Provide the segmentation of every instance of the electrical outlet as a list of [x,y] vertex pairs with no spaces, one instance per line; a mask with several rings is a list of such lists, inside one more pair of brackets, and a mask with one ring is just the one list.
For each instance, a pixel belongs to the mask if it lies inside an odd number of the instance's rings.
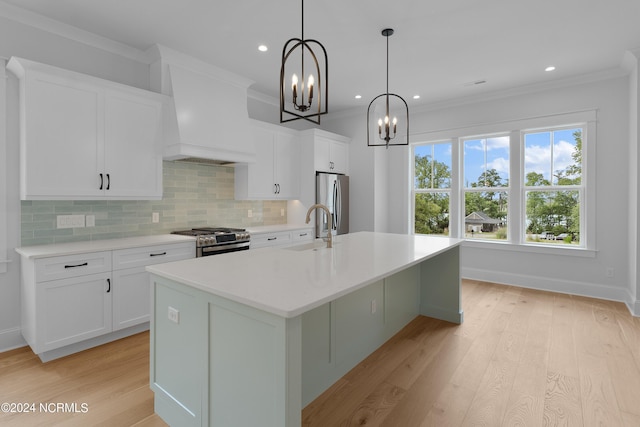
[[95,225],[95,215],[86,215],[86,220],[85,218],[86,223],[86,227],[94,227]]
[[170,306],[168,308],[168,319],[173,322],[177,324],[179,324],[180,320],[179,319],[179,310],[176,309]]
[[248,218],[252,218],[253,216],[252,210],[250,209],[249,209],[247,214],[248,216]]
[[57,228],[81,228],[85,227],[85,215],[57,215]]
[[159,221],[159,213],[157,212],[153,212],[152,215],[152,223],[158,223]]
[[615,272],[614,268],[610,267],[608,267],[607,269],[606,267],[605,273],[606,277],[610,278],[614,278],[615,276]]

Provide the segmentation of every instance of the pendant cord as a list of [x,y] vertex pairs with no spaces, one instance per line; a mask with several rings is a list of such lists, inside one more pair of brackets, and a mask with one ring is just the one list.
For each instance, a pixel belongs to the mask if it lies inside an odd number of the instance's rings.
[[387,33],[386,38],[387,43],[386,50],[386,116],[388,120],[390,120],[389,115],[389,88],[388,90],[389,84],[389,36]]

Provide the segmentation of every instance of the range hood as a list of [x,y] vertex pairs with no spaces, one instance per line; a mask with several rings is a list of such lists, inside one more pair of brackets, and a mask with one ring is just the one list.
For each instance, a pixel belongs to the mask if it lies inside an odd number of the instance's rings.
[[206,163],[224,164],[237,163],[251,163],[256,161],[256,151],[251,137],[247,107],[247,89],[253,82],[247,79],[163,46],[155,45],[148,52],[157,59],[151,63],[151,89],[169,96],[169,106],[165,110],[165,144],[163,158],[167,160],[187,159],[191,161],[202,160]]

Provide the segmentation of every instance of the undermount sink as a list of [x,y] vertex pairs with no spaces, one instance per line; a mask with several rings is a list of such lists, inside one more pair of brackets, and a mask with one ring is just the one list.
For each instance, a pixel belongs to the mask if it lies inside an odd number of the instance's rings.
[[286,247],[283,249],[294,251],[316,250],[324,248],[326,249],[327,243],[321,240],[317,240],[309,243],[298,245]]

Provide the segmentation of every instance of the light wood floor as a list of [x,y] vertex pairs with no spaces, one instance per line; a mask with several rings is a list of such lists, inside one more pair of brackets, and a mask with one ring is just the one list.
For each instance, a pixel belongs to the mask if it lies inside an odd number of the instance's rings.
[[[463,280],[464,324],[456,325],[420,316],[303,410],[303,426],[468,426],[579,426],[640,427],[640,318],[632,318],[624,304],[585,298]],[[27,348],[0,353],[0,402],[75,402],[88,404],[88,412],[76,414],[0,414],[0,426],[64,426],[166,426],[153,412],[152,395],[148,387],[148,332],[116,342],[44,364]]]

